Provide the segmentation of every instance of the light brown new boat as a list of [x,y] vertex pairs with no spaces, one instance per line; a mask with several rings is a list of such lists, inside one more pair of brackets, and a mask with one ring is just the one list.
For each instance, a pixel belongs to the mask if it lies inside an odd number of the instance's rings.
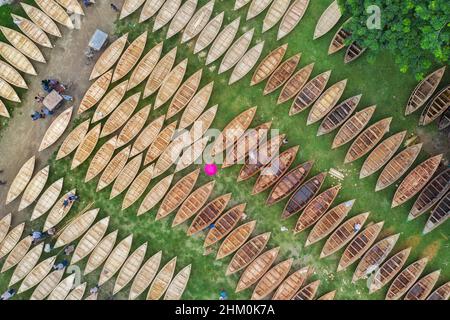
[[302,288],[296,293],[292,299],[293,300],[313,300],[317,293],[317,291],[321,281],[317,280],[310,283]]
[[123,289],[133,278],[139,270],[141,265],[144,260],[147,249],[147,242],[145,242],[132,253],[126,260],[120,270],[115,282],[113,290],[114,295]]
[[263,25],[262,30],[263,33],[267,31],[277,24],[289,8],[291,1],[289,0],[274,0],[267,12],[267,13],[263,21]]
[[[25,277],[20,286],[18,290],[18,294],[22,293],[32,288],[40,283],[47,275],[51,270],[53,266],[57,256],[53,256],[46,259],[33,268],[29,274]],[[58,279],[54,279],[55,281]]]
[[99,138],[101,129],[101,124],[99,123],[86,134],[78,146],[73,158],[71,165],[71,171],[77,167],[87,160],[87,159],[91,154],[94,150]]
[[432,177],[437,169],[439,165],[442,158],[442,154],[431,157],[423,162],[413,169],[403,180],[397,189],[394,195],[392,203],[392,208],[400,205],[412,198],[416,194],[425,186]]
[[180,0],[166,0],[164,4],[163,4],[156,17],[155,20],[152,32],[154,32],[162,28],[163,27],[172,20],[180,8],[182,1]]
[[173,174],[167,176],[161,180],[151,189],[142,202],[138,210],[137,215],[142,215],[150,210],[162,199],[169,189],[170,186],[173,179]]
[[123,127],[118,135],[116,144],[116,148],[119,148],[127,144],[137,136],[144,126],[150,113],[151,105],[147,105],[141,109],[131,117]]
[[88,211],[77,217],[66,226],[64,228],[59,235],[55,244],[54,248],[58,248],[67,245],[73,241],[77,240],[81,236],[88,230],[95,220],[97,216],[100,209],[93,209]]
[[14,200],[24,191],[31,179],[34,171],[36,160],[35,156],[33,156],[25,162],[22,166],[11,184],[6,197],[5,205],[10,203]]
[[172,71],[167,75],[162,84],[157,94],[155,101],[154,108],[156,109],[160,107],[168,101],[175,93],[181,84],[187,68],[188,59],[187,58],[174,67]]
[[219,67],[218,73],[220,74],[229,70],[236,65],[246,52],[252,40],[254,32],[254,28],[253,28],[243,34],[230,46],[225,55]]
[[113,111],[105,123],[103,127],[101,132],[100,137],[105,137],[115,132],[126,123],[131,116],[135,110],[138,104],[140,97],[140,91],[125,100]]
[[265,10],[270,4],[273,0],[254,0],[256,1],[252,1],[248,10],[246,19],[247,21],[257,16]]
[[131,74],[128,84],[127,91],[135,87],[145,80],[149,76],[156,66],[160,58],[163,47],[163,42],[160,42],[153,47],[153,48],[149,50],[145,56],[138,62],[136,67]]
[[204,29],[208,22],[210,18],[213,11],[214,5],[214,0],[211,0],[200,8],[192,17],[186,26],[183,32],[181,39],[181,43],[187,42],[195,37]]
[[416,281],[419,277],[425,268],[428,262],[428,258],[425,257],[414,262],[407,267],[395,278],[387,292],[385,299],[388,300],[397,300],[401,298]]
[[195,11],[197,6],[198,0],[188,0],[183,3],[174,16],[170,23],[166,37],[168,39],[175,35],[185,28],[187,24],[192,17]]
[[134,142],[131,152],[131,156],[134,156],[142,152],[150,146],[156,138],[158,134],[161,130],[164,123],[165,116],[162,115],[154,120],[143,129]]
[[389,131],[389,127],[393,117],[389,117],[381,120],[372,125],[362,132],[355,140],[350,147],[348,151],[344,160],[344,163],[349,163],[354,161],[360,158],[366,154],[375,147],[385,134]]
[[13,248],[4,262],[4,263],[1,270],[2,273],[5,272],[18,264],[26,255],[31,246],[33,240],[31,236],[27,236],[17,243],[14,248]]
[[189,265],[185,267],[176,275],[175,275],[173,279],[168,287],[164,297],[164,300],[180,300],[185,290],[190,277],[191,269],[191,264],[189,264]]
[[345,30],[345,25],[352,19],[350,18],[345,22],[343,23],[334,36],[330,44],[328,51],[328,55],[334,54],[335,53],[343,49],[346,45],[346,40],[351,36],[351,32]]
[[426,234],[430,232],[442,224],[447,220],[449,216],[450,200],[450,192],[447,192],[447,193],[440,201],[432,212],[427,222],[423,231],[423,234]]
[[322,73],[317,76],[304,85],[295,98],[291,106],[289,113],[290,116],[294,115],[306,109],[313,104],[316,100],[321,94],[325,88],[328,82],[329,78],[331,74],[331,70]]
[[76,114],[80,114],[88,110],[98,103],[103,96],[106,92],[110,84],[113,72],[112,69],[107,72],[97,79],[95,81],[88,89],[82,99],[80,105]]
[[0,100],[0,116],[7,117],[5,118],[10,118],[10,116],[8,110],[3,102],[3,101]]
[[[226,275],[233,274],[249,265],[265,248],[270,238],[271,234],[270,232],[265,232],[267,233],[260,234],[254,237],[240,247],[234,255],[228,266],[226,271]],[[219,250],[217,259],[218,258],[221,251]],[[220,257],[221,258],[225,257],[222,254]]]
[[252,192],[253,195],[264,191],[269,188],[279,180],[287,171],[295,159],[300,146],[294,146],[280,154],[280,155],[276,157],[265,167],[261,171],[261,173],[254,185]]
[[51,124],[44,135],[38,150],[39,152],[46,149],[54,144],[64,133],[68,126],[70,122],[73,111],[73,107],[70,107],[60,114]]
[[121,79],[129,73],[138,62],[144,50],[147,40],[147,31],[145,31],[134,40],[125,50],[118,61],[114,71],[111,83]]
[[126,260],[129,254],[133,240],[133,234],[131,234],[125,238],[118,243],[116,247],[112,250],[105,262],[99,278],[98,285],[101,286],[113,277],[119,270],[122,266]]
[[21,5],[25,12],[35,24],[48,34],[58,37],[61,37],[61,34],[57,26],[53,20],[45,13],[39,9],[35,7],[22,2],[21,1]]
[[290,7],[289,7],[282,20],[280,24],[277,36],[277,41],[289,34],[298,24],[303,17],[307,9],[309,4],[309,0],[294,0]]
[[88,169],[86,174],[85,181],[86,182],[90,181],[103,171],[106,167],[110,161],[113,155],[115,150],[115,146],[117,138],[118,137],[114,136],[103,144],[94,156],[91,161]]
[[52,291],[49,295],[47,299],[48,300],[60,300],[58,301],[65,300],[65,299],[74,285],[76,273],[73,273],[61,281]]
[[177,257],[175,257],[171,260],[164,266],[161,269],[155,277],[151,285],[146,298],[148,300],[159,300],[165,292],[169,286],[171,282],[175,269],[176,265]]
[[339,262],[337,270],[338,272],[344,270],[349,266],[355,262],[370,248],[375,241],[381,230],[384,224],[384,220],[375,224],[369,226],[359,233],[349,244],[344,251]]
[[[100,191],[112,183],[117,177],[127,162],[129,157],[130,150],[130,146],[128,146],[115,155],[113,159],[108,163],[104,171],[101,176],[97,185],[96,191]],[[98,166],[99,170],[106,162],[102,162],[102,166]],[[107,147],[112,149],[112,146]],[[98,171],[98,168],[94,172]]]
[[330,207],[334,200],[337,196],[341,188],[341,185],[337,185],[326,190],[310,201],[310,203],[306,206],[301,215],[300,215],[294,228],[294,234],[301,232],[316,223],[325,213]]
[[44,232],[49,230],[50,228],[55,227],[58,223],[62,221],[68,213],[73,205],[74,202],[69,202],[69,204],[65,206],[64,205],[64,201],[70,196],[68,195],[76,194],[76,189],[72,189],[61,197],[56,203],[50,211],[46,219],[44,224],[43,229]]
[[153,280],[157,272],[160,265],[162,254],[161,250],[151,257],[145,262],[137,273],[135,278],[132,283],[129,295],[129,300],[133,300],[137,298],[150,284]]
[[246,52],[243,56],[238,62],[234,68],[229,80],[228,84],[230,85],[238,81],[248,74],[251,71],[258,61],[262,52],[264,45],[265,41],[261,41]]
[[438,280],[441,272],[441,270],[437,270],[423,277],[414,284],[410,289],[405,296],[404,300],[425,300],[426,298],[431,292],[434,286]]
[[272,297],[272,300],[291,300],[295,294],[302,286],[311,274],[313,273],[314,269],[310,267],[305,267],[296,271],[286,278],[280,285]]
[[277,48],[272,51],[260,62],[255,71],[252,77],[250,84],[252,86],[257,84],[263,81],[269,77],[277,68],[280,64],[285,54],[289,44],[286,43]]
[[139,154],[128,162],[121,171],[115,180],[114,185],[113,183],[112,190],[110,196],[110,200],[114,198],[126,190],[133,181],[137,175],[141,165],[143,156]]
[[449,108],[450,104],[450,85],[448,85],[439,92],[433,98],[424,109],[422,113],[419,121],[419,125],[425,126],[436,120],[439,117]]
[[175,169],[174,173],[181,171],[195,163],[197,159],[199,159],[202,155],[205,149],[210,138],[209,136],[206,136],[196,141],[191,145],[184,150],[177,163]]
[[119,20],[123,19],[128,16],[135,12],[137,10],[143,5],[146,0],[125,0],[125,1],[121,9],[120,15],[119,16]]
[[0,78],[0,97],[10,101],[20,103],[21,101],[19,97],[13,87],[7,82],[4,79]]
[[172,48],[165,56],[160,59],[150,74],[145,86],[143,94],[143,98],[147,98],[158,90],[167,76],[170,72],[174,64],[177,52],[177,47]]
[[369,155],[366,159],[361,169],[359,177],[361,179],[371,175],[381,169],[392,157],[396,153],[404,139],[407,131],[403,131],[389,137],[379,144]]
[[31,75],[37,75],[37,74],[33,66],[26,56],[18,50],[12,46],[3,42],[0,42],[0,55],[11,65],[18,70]]
[[80,4],[77,0],[56,0],[57,4],[58,3],[66,9],[69,14],[76,13],[74,14],[84,15],[84,12]]
[[[7,63],[3,61],[0,61],[0,78],[12,85],[21,88],[28,89],[28,87],[25,81],[22,76],[16,69],[12,67]],[[4,90],[3,88],[2,91]]]
[[354,205],[355,199],[346,201],[338,205],[331,209],[320,218],[314,226],[309,234],[307,239],[305,243],[305,247],[315,243],[321,240],[330,234],[345,218]]
[[361,229],[369,215],[369,211],[365,213],[362,213],[347,220],[342,224],[330,235],[325,244],[320,254],[320,258],[326,257],[336,252],[346,245],[358,232],[355,228],[358,225]]
[[208,23],[201,32],[198,37],[195,44],[194,49],[194,54],[196,54],[204,49],[210,45],[214,40],[218,34],[222,25],[224,16],[224,12],[223,11],[217,15],[212,19]]
[[38,197],[44,188],[48,178],[49,174],[49,165],[48,165],[42,169],[32,178],[24,191],[23,195],[21,199],[18,211],[20,211],[26,208],[34,202]]
[[154,140],[151,145],[147,152],[144,163],[145,165],[152,162],[158,158],[161,154],[167,147],[172,140],[174,134],[176,129],[177,121],[174,121],[168,125],[161,131],[159,133]]
[[183,134],[173,139],[167,147],[161,154],[157,161],[156,161],[154,173],[154,178],[164,173],[174,164],[178,161],[183,149],[189,145],[189,135],[186,130]]
[[433,94],[437,88],[445,72],[446,68],[445,66],[435,71],[429,75],[419,83],[413,91],[408,101],[405,112],[405,115],[408,115],[416,111],[424,105],[427,101]]
[[261,300],[264,298],[277,288],[287,275],[288,274],[293,262],[293,258],[291,258],[279,263],[273,267],[260,279],[253,292],[251,299],[254,300]]
[[312,71],[314,67],[314,62],[304,67],[299,70],[288,79],[284,85],[277,100],[277,105],[285,102],[296,96],[306,83],[307,82]]
[[325,294],[324,294],[318,298],[316,299],[319,300],[334,300],[336,294],[336,290],[334,290],[329,292]]
[[239,292],[248,288],[257,282],[269,269],[277,257],[280,249],[280,247],[276,247],[265,252],[258,257],[246,268],[242,274],[236,287],[235,292]]
[[428,296],[427,300],[440,300],[445,301],[449,300],[450,296],[450,282],[447,282],[438,288],[434,291]]
[[42,53],[38,47],[26,36],[19,32],[12,29],[0,26],[0,30],[1,30],[5,38],[18,50],[26,56],[33,60],[43,63],[47,63]]
[[63,270],[58,270],[54,271],[49,274],[41,281],[33,292],[30,298],[30,300],[44,300],[53,290],[58,284],[61,280],[64,274],[65,270],[66,269],[61,269]]
[[318,21],[314,31],[314,35],[313,39],[316,39],[326,34],[337,24],[340,19],[342,15],[339,5],[337,0],[334,0],[327,8],[322,14]]
[[64,140],[60,147],[56,156],[56,160],[62,159],[74,151],[79,145],[87,133],[89,128],[90,119],[88,119],[76,126],[67,136]]
[[110,69],[117,62],[121,55],[124,49],[127,42],[128,37],[128,33],[126,33],[113,42],[101,55],[94,66],[90,76],[89,80],[93,80],[102,75]]
[[240,23],[240,17],[238,17],[229,24],[225,26],[223,30],[218,34],[211,46],[208,52],[206,59],[205,65],[208,65],[212,63],[222,56],[231,45],[237,33]]
[[179,129],[183,129],[189,127],[200,115],[206,107],[211,96],[214,85],[214,82],[212,81],[199,90],[188,103],[181,117],[179,125]]
[[65,299],[65,300],[80,301],[84,295],[87,286],[87,282],[85,282],[77,286],[70,292],[69,293]]
[[51,18],[58,23],[59,23],[65,26],[70,29],[74,29],[74,26],[69,16],[63,8],[57,3],[53,0],[35,0],[36,4]]
[[189,131],[189,135],[188,142],[194,142],[203,137],[206,132],[210,127],[215,118],[215,117],[217,113],[218,105],[216,104],[208,109],[203,113],[199,116],[199,117],[193,124],[190,130]]
[[155,15],[165,2],[167,0],[147,0],[144,5],[140,14],[139,20],[139,24],[149,19]]
[[346,87],[347,78],[336,83],[328,88],[317,100],[312,107],[308,116],[307,121],[307,125],[315,123],[324,118],[335,106],[342,95]]
[[39,260],[43,251],[44,243],[35,246],[29,251],[25,255],[19,262],[14,270],[9,283],[8,287],[10,287],[17,283],[25,277],[35,266]]
[[344,63],[347,64],[355,60],[361,56],[366,50],[367,48],[360,47],[362,46],[354,40],[349,46],[346,51],[344,59]]
[[287,60],[280,65],[271,75],[268,80],[264,89],[263,94],[266,95],[271,93],[279,88],[285,84],[285,82],[289,80],[294,72],[299,62],[301,57],[301,53],[298,53]]
[[135,203],[143,194],[147,188],[151,181],[153,174],[154,164],[148,166],[140,172],[131,184],[128,190],[125,195],[124,199],[122,203],[122,210],[126,209]]
[[30,221],[34,220],[45,214],[54,205],[58,198],[62,189],[63,185],[63,178],[60,179],[51,184],[44,192],[40,197],[35,206],[31,216]]
[[207,247],[219,241],[227,235],[237,224],[243,215],[245,210],[246,205],[245,203],[236,206],[232,208],[223,214],[214,224],[214,228],[209,230],[204,242],[204,247]]
[[194,96],[197,90],[201,80],[202,76],[202,69],[200,69],[192,75],[179,87],[172,100],[169,106],[168,110],[166,114],[166,120],[172,117],[185,108]]
[[10,213],[1,218],[0,221],[0,243],[1,243],[7,234],[9,229],[11,225],[11,213]]
[[6,256],[16,245],[19,241],[23,233],[25,225],[25,223],[21,223],[10,230],[4,238],[2,242],[0,244],[0,259]]
[[236,0],[234,5],[234,9],[233,10],[235,11],[243,7],[251,1],[252,0]]
[[254,229],[256,225],[256,219],[246,223],[238,227],[231,232],[225,239],[220,246],[216,258],[217,260],[225,257],[239,249],[242,244],[249,238]]

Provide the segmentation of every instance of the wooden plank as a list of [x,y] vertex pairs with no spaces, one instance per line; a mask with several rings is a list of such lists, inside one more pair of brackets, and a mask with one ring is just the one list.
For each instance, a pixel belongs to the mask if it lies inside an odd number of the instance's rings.
[[347,99],[340,103],[329,112],[322,121],[317,133],[317,136],[323,135],[331,132],[343,124],[351,115],[358,105],[362,95],[353,96]]
[[307,82],[311,73],[312,73],[315,64],[312,63],[302,68],[293,74],[285,83],[281,91],[277,101],[277,105],[283,103],[291,99],[296,96]]
[[64,140],[60,147],[56,156],[56,160],[62,159],[68,155],[76,149],[82,141],[86,135],[88,131],[89,127],[90,119],[88,119],[76,126],[67,136]]
[[38,197],[44,188],[48,178],[49,174],[49,167],[48,165],[42,169],[31,179],[29,184],[25,189],[21,199],[18,211],[20,211],[26,208],[34,202]]
[[44,150],[53,145],[64,133],[68,126],[70,122],[73,111],[73,107],[70,107],[63,112],[51,123],[49,127],[45,133],[38,150],[39,152]]
[[47,213],[50,209],[56,202],[59,196],[63,186],[63,178],[61,178],[54,182],[46,189],[37,202],[35,206],[31,216],[30,221],[32,221]]
[[14,200],[24,191],[31,179],[32,175],[34,171],[36,160],[35,156],[33,156],[25,162],[19,170],[12,182],[8,191],[6,198],[5,205],[10,203]]
[[144,50],[147,40],[147,31],[145,31],[134,40],[125,50],[118,61],[114,71],[111,83],[121,79],[129,73],[138,62]]

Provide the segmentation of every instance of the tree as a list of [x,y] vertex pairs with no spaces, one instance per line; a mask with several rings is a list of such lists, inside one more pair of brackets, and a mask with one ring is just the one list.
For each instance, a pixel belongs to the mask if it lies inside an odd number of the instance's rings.
[[[348,42],[356,41],[374,53],[384,50],[388,50],[393,54],[395,61],[399,66],[401,72],[413,71],[420,80],[429,68],[435,63],[447,63],[450,55],[450,1],[446,0],[338,0],[344,14],[352,17],[351,21],[344,27],[353,33]],[[370,6],[376,6],[379,10],[381,21],[380,28],[371,28],[366,24],[373,14]]]

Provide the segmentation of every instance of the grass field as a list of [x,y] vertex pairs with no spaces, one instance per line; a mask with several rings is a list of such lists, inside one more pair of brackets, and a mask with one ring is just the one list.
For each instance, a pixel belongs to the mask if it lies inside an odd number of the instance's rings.
[[[342,182],[343,187],[334,205],[350,199],[357,199],[350,216],[370,210],[369,222],[386,221],[380,237],[396,233],[402,233],[394,252],[410,246],[414,247],[407,264],[420,257],[429,256],[430,260],[425,272],[442,269],[439,285],[449,280],[450,270],[447,264],[450,259],[448,222],[428,235],[422,237],[422,231],[427,215],[407,223],[406,218],[413,201],[394,209],[390,208],[395,185],[375,194],[374,189],[378,173],[361,181],[358,177],[363,158],[349,165],[342,164],[349,145],[332,151],[330,147],[334,134],[316,137],[318,124],[306,126],[307,111],[292,117],[288,116],[290,102],[276,106],[279,91],[269,96],[262,96],[263,84],[250,88],[251,71],[245,78],[231,86],[227,85],[231,71],[217,76],[219,61],[205,68],[201,86],[213,80],[216,84],[209,105],[219,104],[219,110],[212,127],[221,129],[238,114],[249,107],[256,105],[258,109],[252,127],[273,119],[273,127],[288,135],[289,146],[300,145],[300,151],[294,165],[310,159],[316,160],[310,175],[333,168],[343,171],[347,177]],[[238,36],[251,28],[256,28],[252,45],[261,40],[266,40],[262,57],[281,44],[290,43],[286,57],[302,51],[301,67],[316,62],[312,77],[329,69],[333,70],[329,85],[346,78],[349,82],[341,100],[360,93],[364,94],[358,109],[374,104],[378,106],[371,123],[389,116],[393,117],[390,134],[408,129],[408,138],[415,133],[419,113],[405,119],[403,113],[408,96],[417,83],[412,74],[401,74],[388,54],[381,54],[369,60],[367,54],[348,66],[343,64],[343,52],[328,57],[327,49],[336,28],[320,39],[313,41],[312,36],[316,21],[330,1],[315,1],[311,3],[305,16],[294,32],[280,41],[276,41],[277,26],[261,35],[262,23],[265,13],[246,23],[245,17],[248,6],[236,12],[231,10],[235,1],[226,0],[216,1],[215,14],[226,11],[224,24],[241,15],[241,25]],[[187,264],[192,263],[192,275],[183,298],[190,299],[217,299],[222,288],[228,292],[230,299],[248,299],[251,295],[251,289],[235,295],[234,290],[239,278],[238,274],[226,278],[225,271],[230,257],[218,261],[214,259],[215,254],[203,256],[203,234],[189,238],[185,234],[187,225],[174,229],[170,228],[173,216],[155,223],[154,218],[157,208],[137,218],[136,212],[140,202],[122,212],[120,209],[123,195],[109,201],[110,187],[100,192],[94,192],[98,178],[88,183],[83,183],[89,160],[74,171],[69,171],[71,158],[56,162],[52,157],[50,183],[65,175],[64,191],[76,187],[82,201],[70,210],[69,219],[91,202],[95,202],[94,207],[101,208],[100,217],[111,215],[110,231],[119,229],[119,239],[124,239],[130,232],[134,234],[133,250],[146,241],[150,244],[147,256],[163,249],[163,263],[178,255],[177,272]],[[295,270],[306,265],[314,265],[315,273],[311,279],[320,279],[319,295],[337,289],[337,299],[380,299],[384,297],[387,287],[370,296],[364,280],[352,285],[351,279],[356,263],[343,272],[337,273],[336,268],[342,251],[325,259],[319,259],[320,252],[325,241],[305,248],[304,244],[308,231],[294,236],[291,231],[297,218],[281,221],[280,216],[286,200],[269,208],[264,205],[268,192],[250,197],[255,178],[239,183],[235,183],[240,166],[220,170],[216,178],[216,186],[212,197],[232,191],[233,197],[229,207],[238,203],[247,202],[247,220],[257,219],[256,234],[271,230],[272,234],[268,247],[281,246],[278,261],[293,257]],[[204,66],[205,54],[192,55],[193,43],[179,45],[180,35],[164,43],[164,53],[179,44],[177,62],[189,57],[187,77]],[[146,30],[152,31],[153,19],[143,24],[137,24],[139,12],[117,24],[117,34],[130,33],[129,38],[133,39]],[[149,33],[147,50],[165,38],[167,27],[154,34]],[[81,280],[92,286],[97,282],[100,269]],[[0,276],[0,292],[5,291],[12,271]],[[115,281],[109,281],[101,290],[101,298],[108,298]],[[151,112],[151,120],[166,111],[167,106]],[[191,167],[175,175],[175,182],[195,168]],[[129,286],[114,297],[119,299],[128,297]],[[338,183],[335,179],[328,177],[322,189]],[[140,107],[154,102],[154,96],[140,102]],[[34,228],[40,228],[44,220],[38,220],[30,225]],[[202,174],[196,186],[211,179]],[[428,155],[422,152],[415,164],[425,159]],[[127,94],[127,96],[143,89],[142,84]],[[16,298],[27,299],[31,291]],[[434,123],[425,130],[436,131]],[[288,232],[281,232],[281,226],[288,227]],[[98,144],[98,148],[109,138],[104,138]],[[159,178],[150,184],[149,189],[156,184]],[[208,1],[200,0],[199,6]],[[448,75],[443,83],[448,83]],[[85,260],[80,265],[83,269]]]

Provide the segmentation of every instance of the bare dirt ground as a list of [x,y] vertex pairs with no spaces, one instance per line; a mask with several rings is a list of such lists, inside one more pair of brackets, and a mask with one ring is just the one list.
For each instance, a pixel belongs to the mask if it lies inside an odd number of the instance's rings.
[[[26,78],[29,89],[22,98],[22,104],[17,110],[13,110],[13,117],[0,138],[0,167],[3,171],[0,175],[0,180],[8,181],[6,185],[0,186],[0,218],[10,212],[16,213],[20,197],[7,206],[4,205],[6,197],[10,184],[21,167],[32,155],[36,155],[37,161],[35,172],[45,166],[50,156],[58,148],[57,144],[39,153],[38,149],[44,134],[51,123],[60,112],[74,104],[77,108],[79,102],[90,83],[88,79],[94,63],[88,64],[84,53],[91,37],[96,29],[100,29],[112,36],[114,23],[119,15],[110,8],[111,1],[97,0],[95,5],[88,8],[84,8],[85,16],[81,18],[80,28],[73,30],[60,26],[63,36],[57,40],[53,39],[54,48],[42,50],[47,60],[46,64],[34,63],[38,76]],[[41,106],[34,102],[34,97],[39,93],[43,93],[40,84],[42,79],[54,78],[58,79],[63,83],[72,83],[67,93],[75,98],[73,103],[67,103],[52,116],[36,121],[31,121],[30,114],[36,110],[40,110]],[[120,8],[124,0],[117,0],[113,2]],[[24,216],[15,214],[15,220],[23,220]]]

